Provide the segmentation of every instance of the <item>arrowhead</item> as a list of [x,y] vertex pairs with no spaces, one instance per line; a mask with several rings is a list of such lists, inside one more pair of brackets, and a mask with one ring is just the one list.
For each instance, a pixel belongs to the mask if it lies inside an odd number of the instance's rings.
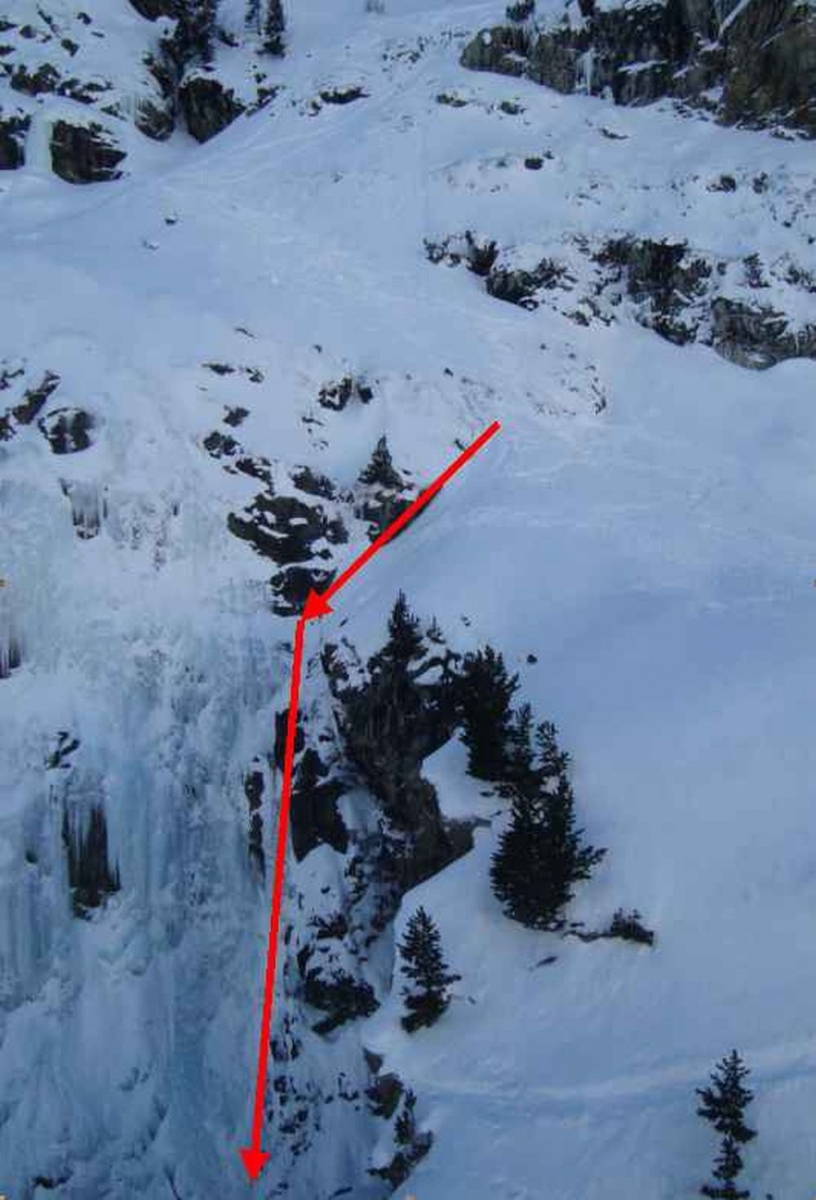
[[318,619],[327,614],[334,612],[325,596],[318,593],[313,590],[310,592],[302,613],[302,617],[306,620]]
[[270,1157],[270,1153],[254,1148],[244,1148],[239,1151],[240,1156],[249,1179],[253,1181],[258,1178],[267,1162]]

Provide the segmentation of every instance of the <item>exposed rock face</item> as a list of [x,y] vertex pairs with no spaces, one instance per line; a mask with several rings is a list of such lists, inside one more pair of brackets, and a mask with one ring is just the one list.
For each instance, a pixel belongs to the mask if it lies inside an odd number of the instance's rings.
[[[816,357],[816,323],[799,323],[787,313],[802,311],[802,291],[816,296],[816,279],[786,256],[766,264],[755,254],[740,260],[711,259],[692,250],[685,242],[621,236],[593,246],[584,238],[564,239],[559,249],[562,261],[549,253],[528,267],[529,247],[520,262],[512,249],[497,249],[485,278],[486,291],[495,298],[533,311],[544,303],[582,325],[597,319],[608,324],[627,316],[679,346],[695,341],[710,345],[724,357],[744,367],[763,370],[791,357]],[[468,260],[458,250],[463,238],[454,236],[432,246],[431,261],[454,264]],[[731,176],[721,176],[709,190],[734,191],[737,185]],[[765,187],[761,177],[753,179],[755,192]]]
[[672,342],[683,344],[693,340],[698,328],[684,323],[679,315],[688,305],[690,298],[702,294],[705,282],[712,275],[712,267],[703,258],[689,258],[687,243],[658,242],[650,239],[619,239],[607,243],[596,259],[604,267],[611,268],[615,282],[624,282],[627,293],[636,304],[648,304],[650,311],[650,327]]
[[724,85],[717,115],[725,122],[758,125],[780,122],[816,137],[816,12],[801,0],[751,0],[731,17],[737,7],[734,0],[656,0],[652,3],[596,8],[593,0],[571,0],[562,22],[550,27],[507,25],[480,32],[463,51],[462,62],[467,67],[529,78],[564,93],[580,90],[610,97],[618,104],[643,104],[668,95],[711,107],[706,92],[716,85]]
[[28,425],[35,419],[48,399],[60,383],[60,377],[51,371],[47,371],[39,385],[26,390],[20,403],[11,410],[14,418],[19,425]]
[[312,954],[302,956],[301,970],[303,977],[302,995],[306,1003],[326,1013],[326,1017],[314,1026],[315,1033],[326,1034],[350,1020],[369,1015],[379,1006],[371,985],[336,967],[325,970],[322,964],[311,965]]
[[788,358],[801,357],[816,358],[816,324],[810,324],[797,331],[791,330],[785,315],[767,307],[752,307],[738,301],[718,297],[712,304],[713,341],[716,348],[723,356],[745,367],[764,369]]
[[[394,838],[384,849],[384,868],[402,891],[431,875],[472,847],[469,830],[444,823],[435,789],[421,774],[421,762],[451,738],[456,722],[456,704],[452,654],[447,652],[413,665],[410,671],[373,659],[367,681],[360,687],[345,687],[331,653],[325,661],[334,693],[342,705],[341,727],[348,757],[375,796],[394,831]],[[439,673],[439,682],[425,684],[421,677],[427,673]]]
[[369,1174],[386,1180],[395,1191],[407,1179],[417,1164],[430,1150],[433,1141],[431,1133],[422,1133],[417,1128],[414,1113],[416,1097],[409,1088],[402,1096],[399,1102],[399,1110],[395,1122],[395,1144],[393,1157],[385,1167],[372,1169]]
[[[234,535],[248,542],[255,551],[282,567],[270,580],[273,593],[273,610],[280,615],[293,616],[301,611],[311,589],[322,590],[331,580],[333,572],[327,564],[333,555],[332,547],[344,544],[349,538],[340,515],[334,515],[319,504],[309,504],[297,497],[272,495],[271,486],[267,492],[258,494],[252,504],[240,515],[231,512],[228,517],[228,527]],[[210,434],[210,453],[225,452],[223,444],[234,440],[218,435],[217,445]],[[239,457],[235,466],[242,471],[252,460]]]
[[723,38],[726,63],[726,83],[723,101],[723,115],[728,122],[747,121],[762,124],[775,114],[785,123],[816,137],[816,14],[807,4],[791,0],[754,0],[734,17]]
[[[60,379],[55,373],[47,371],[38,385],[25,390],[19,403],[13,405],[0,415],[0,441],[10,440],[20,427],[28,426],[36,417],[50,396],[59,385]],[[0,391],[5,390],[12,378],[25,373],[21,370],[12,374],[0,369]]]
[[88,448],[91,444],[90,432],[94,425],[93,418],[86,411],[76,408],[61,408],[53,411],[37,423],[39,428],[48,441],[53,453],[61,455],[78,452]]
[[217,77],[197,74],[186,79],[179,90],[179,103],[187,129],[196,140],[202,143],[217,135],[245,111],[245,106],[236,98],[233,90],[227,87]]
[[283,616],[295,616],[301,613],[311,590],[323,592],[333,579],[334,571],[313,567],[294,565],[287,568],[273,576],[269,581],[274,594],[272,607],[274,612]]
[[18,64],[13,71],[10,78],[11,87],[18,92],[32,96],[48,93],[56,92],[61,78],[59,72],[49,63],[39,64],[35,70],[29,71],[24,64]]
[[53,124],[50,146],[53,171],[60,177],[69,183],[82,184],[112,180],[122,177],[118,167],[127,155],[98,124],[82,125],[73,125],[62,119]]
[[323,386],[318,393],[317,401],[320,406],[329,410],[342,411],[354,397],[365,404],[370,402],[373,396],[373,390],[365,380],[346,375],[338,381],[329,383]]
[[21,113],[4,116],[0,114],[0,170],[16,169],[24,165],[25,157],[25,138],[30,126],[30,117]]
[[172,17],[177,16],[178,0],[130,0],[132,7],[142,16],[150,20],[154,20],[162,16]]
[[147,70],[157,85],[158,93],[157,97],[145,98],[138,103],[134,120],[138,129],[153,140],[165,141],[174,130],[177,106],[178,74],[177,66],[162,45],[158,53],[149,53],[144,60]]
[[345,853],[348,847],[348,833],[337,808],[337,801],[346,789],[338,778],[328,778],[329,770],[313,747],[309,747],[303,754],[299,762],[292,792],[292,812],[291,829],[293,850],[298,860],[304,858],[312,849],[321,844],[327,844],[340,853]]
[[277,496],[260,493],[246,511],[245,518],[230,514],[228,524],[232,532],[250,543],[257,552],[281,565],[305,562],[315,556],[325,558],[331,557],[328,548],[314,550],[314,544],[322,539],[334,544],[344,543],[348,536],[340,518],[330,518],[320,505],[309,505],[295,497]]

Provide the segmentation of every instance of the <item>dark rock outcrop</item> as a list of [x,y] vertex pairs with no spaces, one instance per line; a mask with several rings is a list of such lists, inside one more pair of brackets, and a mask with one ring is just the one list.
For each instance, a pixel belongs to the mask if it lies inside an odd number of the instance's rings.
[[323,539],[332,544],[340,544],[347,541],[348,535],[339,517],[329,517],[320,505],[309,505],[295,497],[277,496],[261,493],[245,511],[245,516],[228,515],[228,528],[237,536],[249,542],[258,553],[281,565],[303,563],[314,557],[329,558],[332,553],[326,548],[314,550],[314,543]]
[[24,63],[19,63],[14,69],[10,77],[10,84],[13,90],[35,97],[41,94],[53,93],[57,91],[61,81],[60,72],[50,63],[41,64],[35,69],[30,71]]
[[730,123],[743,122],[762,125],[774,119],[816,137],[816,11],[799,0],[754,0],[736,14],[723,35],[725,62],[725,89],[723,97],[723,118]]
[[[408,670],[372,658],[367,680],[361,687],[345,687],[340,676],[335,673],[331,652],[324,661],[334,693],[343,708],[340,720],[347,756],[379,803],[395,834],[383,848],[380,869],[403,891],[431,875],[470,849],[472,842],[469,829],[447,825],[441,814],[436,790],[421,774],[422,761],[450,739],[456,724],[456,694],[451,654],[446,652]],[[421,676],[432,671],[440,676],[434,683],[423,683]]]
[[25,140],[30,124],[30,116],[20,113],[4,116],[0,110],[0,170],[16,169],[24,165],[25,157]]
[[326,475],[314,471],[308,466],[296,468],[291,477],[294,486],[307,494],[327,499],[334,499],[336,495],[336,489],[333,483]]
[[46,371],[41,383],[35,387],[26,390],[21,403],[13,407],[11,411],[16,422],[21,425],[28,425],[35,419],[48,399],[56,389],[60,382],[60,377],[54,372]]
[[714,300],[711,307],[713,344],[720,354],[742,366],[757,369],[765,369],[789,358],[803,357],[816,358],[816,324],[809,324],[799,330],[790,329],[786,316],[770,308],[762,306],[750,306],[741,302],[721,297]]
[[366,981],[354,978],[350,973],[340,969],[324,971],[320,965],[311,967],[304,964],[302,994],[306,1003],[326,1013],[326,1017],[314,1025],[314,1031],[324,1036],[348,1021],[371,1014],[379,1007],[373,989]]
[[70,183],[83,184],[113,180],[122,177],[118,168],[127,156],[98,124],[74,125],[62,119],[53,124],[50,144],[52,168],[59,177]]
[[90,432],[94,427],[94,421],[90,414],[81,409],[68,407],[54,410],[38,422],[38,427],[46,438],[53,452],[60,455],[78,452],[86,449],[92,444]]
[[66,808],[63,813],[62,837],[67,859],[68,879],[74,912],[78,916],[87,916],[90,910],[100,907],[106,898],[120,889],[120,878],[118,866],[111,867],[109,859],[107,826],[104,809],[101,805],[93,805],[86,823]]
[[177,14],[178,0],[130,0],[132,7],[142,16],[149,20],[154,20],[163,16],[174,18]]
[[69,759],[80,746],[80,740],[64,730],[58,732],[56,736],[56,743],[53,750],[46,757],[45,765],[47,770],[60,769],[68,769],[70,765]]
[[386,1180],[394,1191],[407,1179],[415,1167],[428,1153],[432,1144],[432,1136],[429,1132],[422,1133],[418,1131],[414,1112],[416,1097],[411,1089],[407,1089],[401,1098],[394,1123],[394,1154],[386,1166],[368,1170],[371,1175]]
[[356,85],[352,85],[344,88],[336,88],[320,91],[320,98],[325,104],[342,105],[350,103],[361,98],[367,97],[367,93],[360,87]]
[[326,384],[319,391],[317,401],[321,407],[335,411],[342,411],[353,398],[357,398],[361,403],[369,403],[373,396],[372,388],[363,380],[347,375],[340,380]]
[[[651,3],[598,8],[592,0],[571,0],[568,14],[557,24],[537,29],[533,23],[499,26],[480,32],[464,49],[461,61],[467,67],[527,78],[565,93],[581,90],[594,95],[607,95],[619,104],[645,104],[667,95],[714,110],[724,123],[757,126],[782,123],[816,137],[816,12],[802,0],[751,0],[740,9],[733,0],[655,0]],[[708,94],[715,85],[723,88],[721,101],[713,101]]]
[[[535,267],[515,266],[513,249],[499,249],[485,279],[486,291],[494,297],[532,311],[545,303],[585,326],[593,319],[609,324],[625,315],[679,346],[695,341],[714,347],[722,356],[744,367],[761,370],[794,357],[816,358],[816,322],[802,323],[784,311],[788,296],[791,314],[801,308],[801,291],[816,295],[816,279],[787,256],[765,263],[757,253],[740,260],[710,259],[681,242],[629,236],[614,238],[594,247],[586,238],[575,238],[565,252],[569,265],[544,256]],[[433,246],[432,262],[467,262],[466,256],[450,247],[461,246],[462,238],[455,236]],[[777,307],[757,302],[753,293],[773,285],[777,288]],[[732,176],[724,175],[709,186],[717,190],[734,191],[738,185]],[[572,295],[581,287],[577,308]],[[764,186],[760,176],[753,183]]]
[[233,90],[227,87],[215,76],[197,74],[186,79],[178,91],[179,104],[187,129],[196,140],[203,143],[220,133],[245,111],[245,105],[236,98]]
[[177,65],[162,45],[157,53],[150,53],[145,56],[144,63],[157,88],[156,97],[142,99],[138,104],[134,119],[137,128],[144,134],[154,140],[163,141],[169,137],[175,128],[179,74]]
[[278,615],[289,617],[299,615],[302,611],[311,590],[323,592],[333,579],[334,572],[314,567],[295,565],[284,568],[270,579],[270,585],[273,591],[272,609]]
[[637,303],[645,303],[650,307],[644,322],[667,339],[678,344],[685,344],[695,338],[697,327],[684,322],[680,316],[692,297],[700,295],[712,273],[712,267],[702,258],[688,259],[688,247],[686,243],[661,242],[650,239],[619,239],[608,242],[597,256],[598,263],[608,270],[604,285],[623,282],[627,294]]
[[327,844],[340,853],[345,853],[349,843],[348,832],[337,808],[337,801],[346,789],[337,778],[330,778],[328,769],[314,748],[309,747],[304,752],[298,764],[292,792],[291,809],[291,827],[292,845],[296,859],[300,860],[319,844]]

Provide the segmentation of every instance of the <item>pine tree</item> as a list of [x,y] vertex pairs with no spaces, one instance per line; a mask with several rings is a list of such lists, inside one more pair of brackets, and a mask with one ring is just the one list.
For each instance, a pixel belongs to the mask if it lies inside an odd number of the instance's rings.
[[450,972],[442,953],[440,934],[434,922],[424,908],[419,907],[409,920],[404,939],[398,948],[403,962],[403,972],[411,982],[402,989],[407,1013],[402,1019],[402,1025],[409,1033],[423,1026],[430,1026],[442,1015],[450,1003],[449,986],[461,977]]
[[533,763],[532,730],[532,710],[529,703],[525,703],[512,714],[507,737],[506,760],[507,778],[512,781],[519,787],[526,790],[535,785],[535,774]]
[[281,57],[284,53],[283,33],[285,28],[285,21],[282,0],[269,0],[264,25],[264,37],[263,48],[267,53]]
[[570,762],[569,754],[560,749],[557,742],[557,728],[552,722],[544,721],[537,726],[535,741],[536,741],[537,765],[540,777],[545,781],[556,781],[563,775],[567,773]]
[[739,1148],[753,1139],[757,1134],[744,1123],[744,1111],[753,1098],[753,1093],[742,1084],[749,1071],[735,1049],[716,1066],[712,1073],[710,1086],[696,1090],[702,1101],[697,1113],[711,1124],[721,1136],[721,1143],[712,1174],[719,1183],[702,1185],[700,1193],[715,1200],[744,1200],[750,1195],[750,1191],[737,1189],[736,1180],[744,1165]]
[[405,487],[404,481],[394,467],[386,436],[382,435],[377,442],[369,462],[359,476],[359,482],[368,485],[374,485],[390,489],[401,490]]
[[469,751],[469,771],[475,777],[487,780],[498,780],[506,778],[508,773],[508,749],[513,719],[510,702],[518,686],[518,677],[509,675],[502,656],[489,646],[465,657],[460,684],[461,709],[463,725],[463,739]]
[[412,661],[423,657],[425,650],[425,643],[421,632],[419,619],[412,613],[404,593],[400,591],[389,618],[388,627],[389,639],[385,646],[372,660],[371,667],[382,669],[383,665],[387,664],[398,669],[406,669]]
[[257,33],[261,33],[261,23],[260,0],[247,0],[245,19],[246,28]]
[[592,870],[603,858],[607,851],[583,844],[583,831],[575,826],[574,799],[571,786],[565,774],[561,773],[555,782],[549,777],[540,777],[538,790],[517,789],[514,796],[509,827],[502,833],[491,866],[491,877],[494,893],[502,903],[506,915],[529,927],[546,930],[560,928],[564,925],[563,910],[572,898],[574,884],[590,877]]
[[388,625],[388,641],[369,661],[368,665],[374,687],[381,697],[380,703],[387,702],[394,707],[404,728],[419,716],[423,706],[423,700],[414,677],[420,660],[424,657],[426,648],[418,620],[409,607],[404,593],[400,592],[390,615]]

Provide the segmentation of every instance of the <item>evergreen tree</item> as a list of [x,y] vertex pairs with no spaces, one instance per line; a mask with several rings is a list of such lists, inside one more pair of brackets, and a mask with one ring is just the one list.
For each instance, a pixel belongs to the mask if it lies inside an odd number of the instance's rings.
[[749,1071],[735,1049],[716,1066],[711,1076],[711,1086],[696,1090],[702,1101],[697,1113],[711,1124],[721,1136],[721,1142],[712,1173],[718,1183],[702,1185],[700,1193],[715,1200],[745,1200],[751,1193],[747,1190],[741,1190],[736,1187],[736,1180],[743,1167],[740,1147],[753,1139],[757,1134],[744,1123],[744,1111],[753,1098],[753,1093],[742,1084]]
[[405,485],[403,480],[394,467],[386,436],[382,436],[377,442],[369,462],[359,476],[359,482],[368,485],[374,485],[390,489],[401,490]]
[[558,929],[564,925],[563,910],[572,898],[574,884],[590,877],[592,869],[601,861],[607,851],[583,843],[583,830],[576,828],[573,791],[564,772],[555,779],[540,773],[537,789],[521,788],[515,791],[509,827],[502,834],[491,864],[491,877],[494,893],[501,902],[507,915],[529,927],[540,929]]
[[257,33],[261,32],[261,10],[260,0],[247,0],[245,19],[246,28]]
[[450,972],[442,953],[440,934],[434,922],[424,908],[419,907],[409,920],[404,938],[399,948],[403,963],[403,972],[411,982],[402,989],[407,1013],[402,1019],[402,1025],[409,1033],[423,1026],[430,1026],[443,1014],[450,1002],[449,985],[461,977]]
[[264,37],[263,48],[267,53],[281,57],[284,53],[283,33],[285,28],[285,21],[282,0],[267,0],[267,10],[264,25]]
[[525,703],[512,713],[507,736],[506,757],[506,777],[518,788],[528,791],[535,788],[537,781],[533,758],[533,726],[531,705]]
[[563,775],[567,773],[570,761],[569,754],[560,749],[557,742],[557,728],[552,722],[544,721],[537,727],[535,740],[536,746],[538,771],[541,779],[546,782],[552,781],[556,782]]
[[405,670],[411,662],[424,656],[425,650],[425,643],[421,632],[419,619],[412,613],[404,593],[400,591],[389,618],[388,627],[389,640],[381,651],[372,658],[370,665],[373,670],[381,669],[385,666]]
[[460,684],[460,700],[463,725],[463,739],[469,751],[468,769],[473,776],[487,780],[500,780],[508,777],[508,757],[513,719],[510,702],[518,686],[518,677],[509,675],[502,656],[489,646],[465,657]]

